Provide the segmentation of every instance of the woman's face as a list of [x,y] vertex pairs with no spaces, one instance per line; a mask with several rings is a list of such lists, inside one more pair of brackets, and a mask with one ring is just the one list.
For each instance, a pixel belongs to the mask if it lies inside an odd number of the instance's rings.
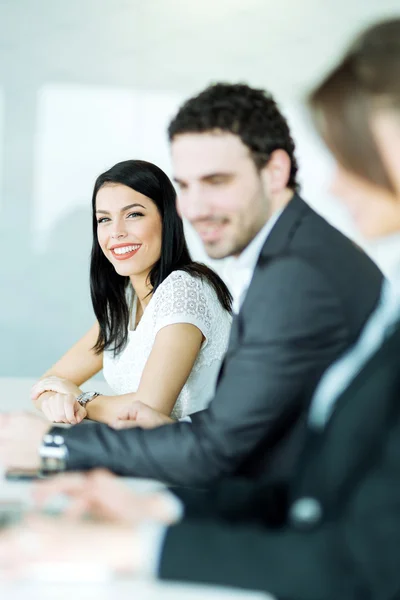
[[112,264],[119,275],[124,276],[129,276],[134,279],[142,276],[146,277],[161,255],[162,225],[161,218],[157,208],[152,200],[124,185],[118,184],[106,184],[97,192],[96,201],[97,235],[99,244],[106,257]]
[[364,238],[369,239],[386,236],[400,231],[400,115],[386,112],[381,112],[374,115],[371,121],[371,128],[386,171],[395,189],[395,194],[371,183],[362,178],[347,171],[338,164],[331,186],[331,192],[345,204],[356,226]]

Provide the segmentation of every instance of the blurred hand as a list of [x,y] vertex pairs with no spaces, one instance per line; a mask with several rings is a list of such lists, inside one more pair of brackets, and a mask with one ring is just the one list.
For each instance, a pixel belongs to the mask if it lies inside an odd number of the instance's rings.
[[56,392],[62,394],[70,394],[76,397],[82,393],[82,390],[72,382],[66,379],[55,376],[49,376],[43,378],[33,385],[31,389],[31,397],[33,401],[37,400],[42,393],[46,391],[51,391]]
[[51,426],[46,420],[39,416],[25,412],[5,414],[0,414],[0,465],[6,469],[12,468],[33,469],[39,468],[40,464],[39,453],[39,449],[44,435],[50,430]]
[[43,399],[41,405],[41,409],[48,420],[54,423],[61,423],[78,424],[88,415],[85,407],[81,406],[77,400],[75,395],[62,393],[53,393],[51,394],[47,394]]
[[136,524],[144,520],[151,520],[166,524],[171,524],[176,520],[176,516],[172,514],[171,505],[165,498],[165,492],[159,492],[148,494],[139,494],[133,490],[129,489],[125,483],[106,470],[98,469],[85,474],[63,474],[43,482],[37,483],[33,489],[33,497],[38,506],[42,508],[53,496],[64,495],[70,497],[70,502],[64,514],[67,518],[74,519],[86,515],[117,523]]
[[122,410],[118,413],[117,420],[111,425],[116,429],[122,429],[136,427],[149,428],[149,429],[176,422],[174,420],[162,413],[139,401],[135,401],[122,408]]
[[79,570],[89,565],[93,565],[100,570],[104,568],[116,573],[135,574],[140,568],[141,555],[138,541],[132,528],[127,528],[121,525],[92,523],[81,521],[72,522],[61,518],[55,518],[31,516],[18,526],[9,528],[0,533],[0,565],[8,575],[16,577],[29,577],[29,570],[41,565],[48,567],[64,567],[66,571],[66,579],[68,579],[68,569],[72,574],[75,566]]

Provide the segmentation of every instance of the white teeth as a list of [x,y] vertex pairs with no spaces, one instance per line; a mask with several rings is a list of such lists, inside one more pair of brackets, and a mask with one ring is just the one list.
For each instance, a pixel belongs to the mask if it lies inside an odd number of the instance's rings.
[[132,246],[128,246],[116,248],[113,249],[113,252],[118,255],[122,255],[133,251],[138,249],[141,246],[139,245],[130,245]]

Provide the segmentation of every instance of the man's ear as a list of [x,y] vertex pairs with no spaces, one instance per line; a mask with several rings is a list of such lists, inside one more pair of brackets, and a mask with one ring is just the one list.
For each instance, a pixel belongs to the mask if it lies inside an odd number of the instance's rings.
[[273,151],[268,162],[261,171],[261,178],[267,194],[272,195],[279,194],[287,188],[290,179],[291,161],[289,156],[286,151],[279,149],[274,151]]

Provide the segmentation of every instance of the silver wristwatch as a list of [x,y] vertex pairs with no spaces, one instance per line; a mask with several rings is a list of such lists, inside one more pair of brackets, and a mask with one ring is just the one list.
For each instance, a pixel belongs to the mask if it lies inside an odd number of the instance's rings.
[[77,400],[81,406],[86,407],[86,404],[94,399],[100,395],[98,392],[90,391],[92,392],[84,392],[80,394],[77,398]]
[[61,472],[66,470],[68,455],[68,450],[63,437],[62,433],[59,432],[61,428],[51,433],[47,433],[43,438],[39,452],[41,464],[40,465],[40,470],[43,475],[49,475]]

